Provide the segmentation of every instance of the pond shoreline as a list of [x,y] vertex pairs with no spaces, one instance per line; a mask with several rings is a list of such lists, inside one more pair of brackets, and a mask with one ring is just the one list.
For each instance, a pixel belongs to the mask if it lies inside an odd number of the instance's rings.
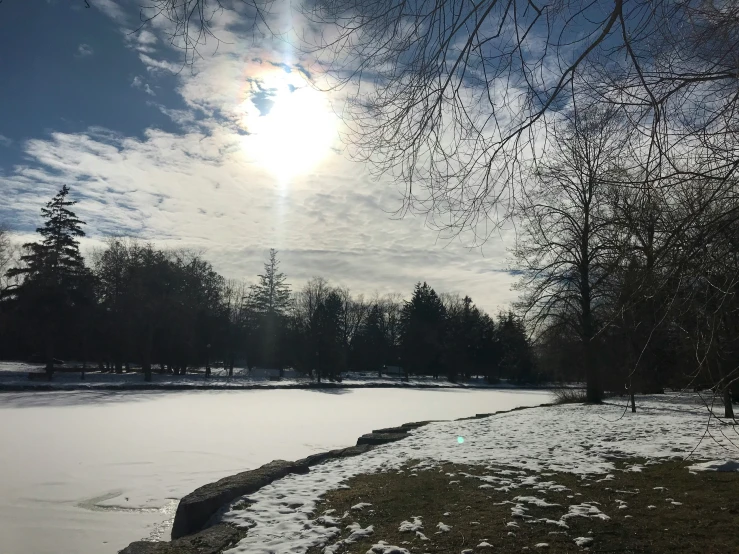
[[54,383],[34,384],[30,383],[0,383],[0,392],[32,392],[95,391],[133,391],[160,390],[185,391],[192,390],[292,390],[390,388],[413,389],[464,389],[510,391],[519,390],[549,390],[556,387],[550,384],[542,385],[523,385],[519,386],[503,384],[462,384],[446,383],[442,384],[393,382],[381,383],[359,383],[355,382],[345,383],[336,382],[318,383],[314,382],[306,383],[264,384],[247,383],[243,384],[219,383],[149,383],[145,382],[137,383],[97,383],[91,384],[69,383]]
[[[212,524],[212,519],[226,505],[238,497],[253,493],[279,479],[293,473],[308,473],[311,467],[329,460],[361,455],[380,445],[401,440],[408,437],[411,431],[431,423],[431,421],[405,423],[396,427],[375,430],[358,438],[356,446],[314,454],[298,461],[274,460],[258,468],[232,475],[202,486],[181,499],[175,516],[170,541],[134,541],[119,554],[173,554],[177,552],[189,552],[196,547],[201,554],[218,554],[232,546],[246,535],[246,531],[222,522]],[[521,406],[510,409],[459,418],[455,421],[486,418],[518,411],[552,406],[551,402],[533,406]]]

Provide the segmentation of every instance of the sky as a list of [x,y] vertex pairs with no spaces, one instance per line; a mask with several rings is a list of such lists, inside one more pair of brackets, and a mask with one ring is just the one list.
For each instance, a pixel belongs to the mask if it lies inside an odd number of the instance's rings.
[[[185,64],[183,51],[169,44],[167,22],[161,18],[141,28],[139,0],[89,0],[89,10],[83,0],[5,1],[0,6],[0,219],[22,240],[30,239],[40,222],[40,207],[65,184],[70,187],[78,215],[87,222],[83,251],[89,252],[112,236],[133,237],[165,247],[200,250],[224,277],[255,281],[270,248],[277,248],[282,268],[294,289],[319,275],[358,294],[398,292],[408,297],[415,282],[426,281],[438,291],[466,294],[489,312],[507,308],[516,297],[506,249],[512,245],[512,231],[492,236],[481,248],[470,248],[464,238],[443,240],[418,216],[395,217],[401,205],[403,184],[371,177],[369,167],[349,159],[340,135],[344,128],[336,110],[340,99],[308,85],[314,77],[305,58],[289,41],[251,34],[246,12],[226,11],[218,15],[213,29],[219,41],[210,40],[193,64]],[[290,11],[274,15],[290,24]]]

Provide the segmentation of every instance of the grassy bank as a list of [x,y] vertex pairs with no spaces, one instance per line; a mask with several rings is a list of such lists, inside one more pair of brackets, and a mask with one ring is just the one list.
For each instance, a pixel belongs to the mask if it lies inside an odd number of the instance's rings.
[[[513,553],[522,551],[579,552],[587,548],[592,552],[651,553],[739,552],[739,473],[690,473],[683,462],[645,463],[639,460],[621,460],[609,476],[584,478],[568,473],[538,473],[498,467],[445,464],[427,469],[409,464],[400,470],[357,476],[347,482],[348,488],[328,492],[314,514],[337,519],[342,532],[332,543],[347,539],[354,531],[346,528],[355,522],[363,531],[372,525],[371,534],[355,534],[356,541],[339,544],[334,553],[366,553],[381,540],[413,553],[459,553],[464,551]],[[514,476],[506,486],[505,475]],[[323,552],[322,548],[315,548],[311,554]],[[363,502],[372,505],[358,509]]]

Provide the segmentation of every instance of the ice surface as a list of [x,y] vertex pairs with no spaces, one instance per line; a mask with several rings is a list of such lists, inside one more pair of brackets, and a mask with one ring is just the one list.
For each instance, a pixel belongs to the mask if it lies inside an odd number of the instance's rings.
[[353,445],[357,437],[374,429],[428,419],[450,419],[548,401],[549,393],[458,389],[333,389],[322,391],[294,390],[199,391],[91,391],[0,393],[0,506],[0,553],[7,554],[112,554],[135,539],[167,537],[178,499],[205,483],[279,459],[295,460],[316,452]]

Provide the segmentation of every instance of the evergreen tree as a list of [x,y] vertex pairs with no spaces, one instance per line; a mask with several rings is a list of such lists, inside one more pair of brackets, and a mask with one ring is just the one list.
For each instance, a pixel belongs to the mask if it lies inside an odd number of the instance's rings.
[[10,269],[8,276],[21,278],[21,284],[12,291],[17,308],[24,314],[23,320],[30,324],[43,345],[47,371],[50,379],[53,372],[54,353],[58,345],[75,338],[67,335],[79,325],[81,312],[90,306],[93,296],[91,276],[80,253],[78,238],[85,235],[81,228],[84,224],[70,208],[77,202],[68,199],[69,189],[65,184],[59,192],[41,211],[45,225],[36,229],[43,239],[39,242],[23,244],[25,253],[21,256],[21,266]]
[[389,357],[387,337],[383,329],[383,313],[378,303],[374,303],[369,310],[367,316],[362,323],[353,342],[354,366],[363,371],[376,371],[381,378],[383,365]]
[[290,302],[291,292],[284,273],[279,271],[279,263],[276,249],[270,249],[269,260],[264,266],[264,273],[259,276],[259,283],[251,287],[250,301],[258,321],[258,336],[260,340],[260,346],[258,358],[262,364],[270,366],[278,366],[281,371],[283,363],[279,343],[284,335],[285,327],[284,317]]
[[279,271],[279,262],[277,258],[277,251],[270,248],[269,261],[264,264],[264,273],[259,275],[259,283],[252,286],[252,301],[257,312],[262,314],[277,315],[284,315],[289,303],[291,291],[287,283],[285,274]]
[[80,227],[84,224],[69,207],[75,205],[76,201],[68,200],[69,189],[65,184],[57,195],[41,210],[42,216],[45,220],[44,226],[35,230],[44,238],[40,243],[27,243],[23,245],[26,253],[20,257],[24,264],[7,272],[10,277],[19,275],[26,279],[42,279],[46,284],[67,285],[74,285],[77,280],[86,273],[84,261],[79,251],[79,243],[77,239],[85,234]]
[[311,345],[315,350],[315,365],[318,383],[324,377],[334,380],[339,376],[345,365],[344,360],[344,352],[342,340],[341,317],[343,302],[340,292],[332,288],[325,297],[321,299],[311,317],[309,333],[311,337]]
[[401,343],[403,363],[407,379],[410,372],[422,374],[430,373],[437,379],[442,365],[443,346],[445,335],[446,311],[438,294],[425,282],[416,284],[411,300],[405,303],[402,314],[402,330]]

